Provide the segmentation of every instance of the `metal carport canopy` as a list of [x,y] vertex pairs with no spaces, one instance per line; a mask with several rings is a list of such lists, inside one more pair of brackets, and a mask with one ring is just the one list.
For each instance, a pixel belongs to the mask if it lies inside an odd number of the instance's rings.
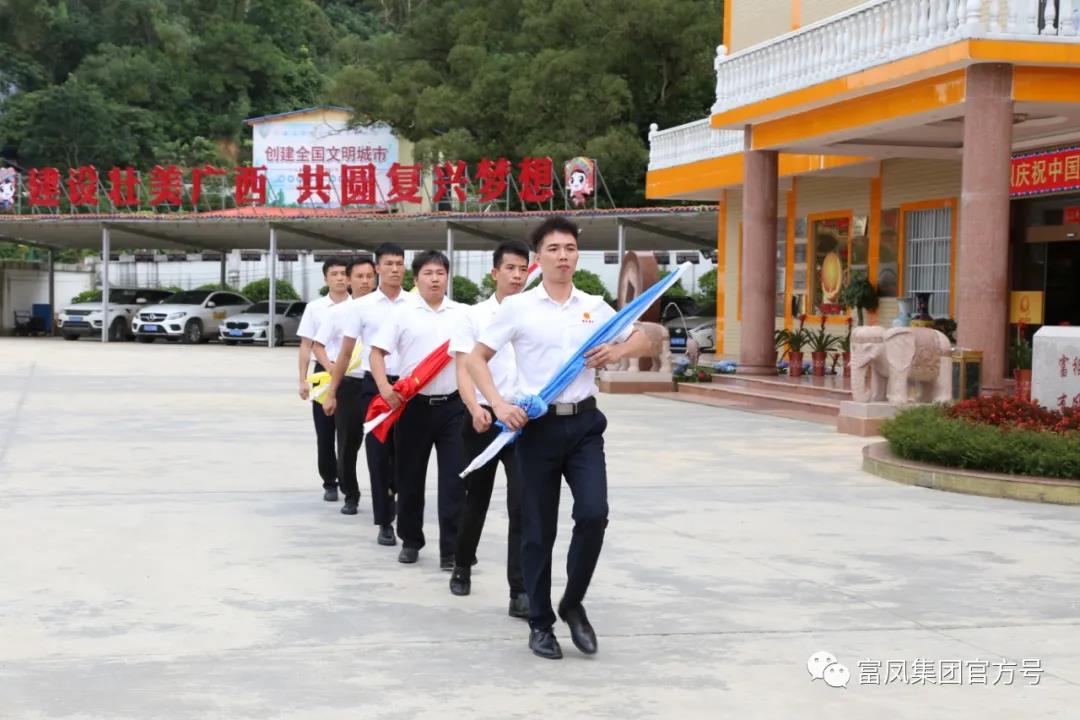
[[666,208],[567,211],[561,212],[378,214],[366,212],[296,208],[251,208],[205,213],[139,213],[47,215],[0,215],[0,239],[56,249],[94,249],[102,247],[102,228],[109,228],[112,251],[128,249],[168,249],[197,251],[266,250],[271,226],[276,230],[278,250],[372,250],[382,242],[394,242],[408,250],[447,249],[448,230],[453,230],[455,250],[489,250],[501,239],[526,239],[533,226],[552,214],[563,214],[581,226],[581,250],[616,250],[620,224],[623,228],[626,249],[655,250],[716,249],[717,211],[716,206],[682,206]]

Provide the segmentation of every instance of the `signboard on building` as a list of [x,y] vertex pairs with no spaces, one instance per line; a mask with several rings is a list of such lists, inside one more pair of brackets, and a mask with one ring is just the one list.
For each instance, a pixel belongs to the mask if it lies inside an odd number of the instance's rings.
[[1064,222],[1067,224],[1080,224],[1080,206],[1072,206],[1064,208]]
[[1012,196],[1024,196],[1068,191],[1080,189],[1080,147],[1071,147],[1014,156],[1012,160],[1010,192]]
[[[343,188],[342,166],[362,167],[366,170],[351,181],[347,175],[344,181],[369,184],[360,195],[373,202],[353,203],[359,205],[385,206],[390,193],[389,170],[399,159],[399,142],[388,125],[379,123],[364,127],[350,128],[346,120],[326,117],[315,119],[303,113],[293,118],[288,117],[253,123],[253,166],[266,168],[267,204],[273,206],[341,207],[343,193],[348,193],[349,188]],[[307,194],[302,188],[312,180],[304,176],[304,168],[321,167],[327,181],[318,185],[328,187],[330,191]]]
[[1043,315],[1044,293],[1040,291],[1012,291],[1010,295],[1010,324],[1043,325]]
[[1051,409],[1061,409],[1072,406],[1080,407],[1080,328],[1050,326],[1042,328],[1035,333],[1033,345],[1032,376],[1032,399]]

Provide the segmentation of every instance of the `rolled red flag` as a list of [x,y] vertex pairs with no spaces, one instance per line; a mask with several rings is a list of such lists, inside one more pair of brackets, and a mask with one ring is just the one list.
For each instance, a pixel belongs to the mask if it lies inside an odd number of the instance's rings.
[[444,369],[451,360],[448,340],[433,351],[417,364],[413,372],[394,383],[393,388],[403,399],[403,403],[395,410],[379,395],[370,402],[365,419],[365,432],[373,433],[381,442],[386,442],[390,429],[400,416],[404,409],[406,403]]

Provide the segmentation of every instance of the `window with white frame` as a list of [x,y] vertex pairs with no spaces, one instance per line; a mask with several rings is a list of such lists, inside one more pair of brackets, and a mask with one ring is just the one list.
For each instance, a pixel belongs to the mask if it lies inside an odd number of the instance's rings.
[[933,317],[949,317],[949,312],[952,228],[952,207],[943,207],[931,209],[904,212],[904,256],[905,262],[904,295],[913,299],[918,293],[931,293],[929,311]]

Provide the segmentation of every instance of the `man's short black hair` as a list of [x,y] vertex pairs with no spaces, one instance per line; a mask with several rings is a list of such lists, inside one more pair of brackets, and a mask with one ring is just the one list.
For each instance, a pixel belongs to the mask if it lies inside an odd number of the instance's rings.
[[398,244],[386,242],[381,244],[375,249],[375,256],[376,262],[380,261],[384,255],[404,257],[405,253],[404,249]]
[[348,277],[351,277],[352,272],[355,267],[363,265],[371,265],[373,272],[375,269],[375,264],[373,259],[369,256],[364,256],[357,258],[355,258],[349,262],[346,269],[346,273]]
[[432,264],[440,264],[449,274],[450,264],[448,257],[443,252],[436,250],[428,250],[417,253],[414,257],[412,263],[412,270],[414,277],[419,275],[420,271],[425,265]]
[[534,251],[539,251],[540,246],[544,239],[549,235],[557,232],[571,235],[576,239],[578,238],[580,231],[577,225],[565,217],[561,216],[551,216],[545,220],[533,230],[530,236],[530,244]]
[[527,264],[529,260],[529,249],[523,241],[519,240],[507,240],[500,243],[493,255],[493,267],[498,269],[501,265],[505,255],[509,255],[518,256],[525,259]]
[[331,257],[325,261],[322,267],[322,271],[325,278],[332,267],[340,266],[343,267],[348,268],[348,263],[344,258],[338,257]]

